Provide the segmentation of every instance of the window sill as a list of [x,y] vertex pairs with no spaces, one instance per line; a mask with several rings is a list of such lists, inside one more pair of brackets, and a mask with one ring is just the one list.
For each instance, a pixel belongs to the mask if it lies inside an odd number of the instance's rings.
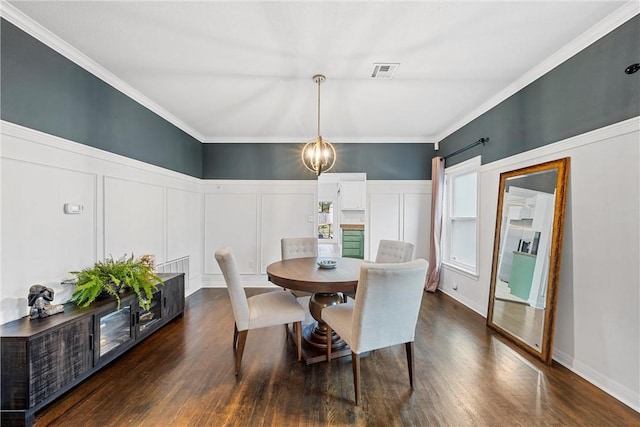
[[442,265],[447,269],[463,275],[471,279],[478,281],[479,279],[479,274],[475,271],[453,264],[445,262],[442,262]]

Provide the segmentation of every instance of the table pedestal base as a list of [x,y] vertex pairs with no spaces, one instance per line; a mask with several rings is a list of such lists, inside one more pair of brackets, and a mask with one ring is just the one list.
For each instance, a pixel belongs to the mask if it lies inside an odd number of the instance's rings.
[[[327,361],[326,352],[326,342],[323,347],[318,345],[318,343],[312,343],[306,338],[313,335],[317,325],[316,323],[303,325],[302,354],[302,358],[308,366],[309,365],[321,362]],[[342,343],[342,345],[337,347],[332,346],[331,360],[351,355],[351,350],[341,338],[336,336],[338,341]],[[294,343],[295,343],[295,334],[292,328],[289,326],[288,331]],[[335,332],[331,335],[334,336]]]
[[[307,365],[310,364],[326,361],[327,343],[330,342],[332,347],[332,359],[346,356],[351,354],[350,349],[341,337],[332,330],[330,341],[327,336],[328,329],[326,323],[322,322],[321,315],[322,309],[328,306],[339,304],[343,302],[341,295],[337,293],[316,293],[311,296],[309,300],[309,312],[311,316],[315,321],[303,325],[302,355]],[[289,333],[294,333],[290,328]]]

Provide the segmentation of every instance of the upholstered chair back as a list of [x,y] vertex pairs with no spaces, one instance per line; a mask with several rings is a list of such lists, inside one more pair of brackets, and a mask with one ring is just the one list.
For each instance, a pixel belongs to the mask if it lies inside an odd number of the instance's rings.
[[349,344],[353,352],[357,354],[372,350],[414,341],[416,325],[422,298],[428,264],[423,258],[417,260],[401,263],[364,264],[361,269],[353,311],[351,338]]
[[249,308],[247,298],[241,280],[236,261],[231,248],[227,247],[219,250],[215,252],[215,257],[221,269],[225,279],[231,300],[232,309],[236,325],[238,331],[249,330]]
[[377,255],[375,261],[377,263],[390,263],[407,262],[413,260],[414,245],[408,242],[388,240],[381,240],[378,247]]
[[282,260],[297,258],[312,257],[318,257],[318,237],[293,237],[291,238],[281,238],[281,254]]

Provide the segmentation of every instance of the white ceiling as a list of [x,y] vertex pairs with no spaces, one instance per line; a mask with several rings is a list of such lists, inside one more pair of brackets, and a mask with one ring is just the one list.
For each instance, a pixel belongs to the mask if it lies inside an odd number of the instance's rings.
[[[637,1],[437,1],[387,1],[252,1],[157,1],[13,1],[2,5],[42,39],[49,39],[70,57],[203,142],[302,142],[316,136],[317,88],[311,77],[319,72],[328,78],[322,85],[322,135],[332,142],[437,142],[613,28]],[[393,80],[375,80],[370,77],[375,62],[401,63]],[[63,43],[22,16],[22,12],[68,44]]]

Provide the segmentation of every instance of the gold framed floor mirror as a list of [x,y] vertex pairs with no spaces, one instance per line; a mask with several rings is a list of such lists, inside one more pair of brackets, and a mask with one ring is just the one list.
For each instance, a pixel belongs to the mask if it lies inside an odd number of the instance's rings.
[[489,304],[486,325],[515,344],[547,364],[551,365],[557,299],[570,160],[568,157],[506,172],[500,174]]

